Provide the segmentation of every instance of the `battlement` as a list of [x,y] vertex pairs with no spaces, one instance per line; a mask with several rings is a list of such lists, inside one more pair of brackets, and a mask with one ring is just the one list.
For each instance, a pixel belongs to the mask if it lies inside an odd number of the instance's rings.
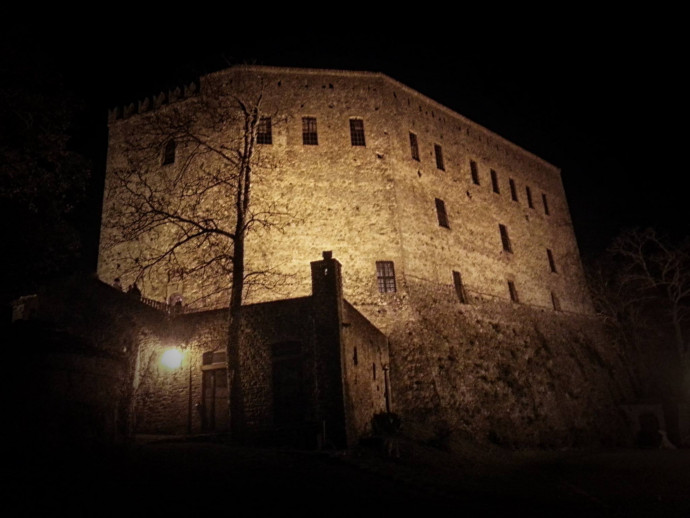
[[108,111],[108,122],[111,123],[117,120],[121,120],[126,119],[134,115],[143,113],[160,108],[161,106],[174,103],[198,95],[200,90],[200,80],[197,79],[185,85],[175,87],[143,99],[137,102],[115,107]]

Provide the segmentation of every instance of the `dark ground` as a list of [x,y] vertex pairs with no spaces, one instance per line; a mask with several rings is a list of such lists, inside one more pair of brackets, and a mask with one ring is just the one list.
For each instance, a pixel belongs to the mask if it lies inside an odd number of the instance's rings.
[[[144,516],[197,515],[208,512],[230,516],[274,516],[280,514],[308,516],[375,515],[422,511],[448,511],[465,516],[496,516],[623,517],[690,517],[690,450],[525,451],[521,452],[489,451],[473,446],[454,453],[415,443],[402,443],[400,459],[389,459],[373,448],[344,453],[243,448],[215,440],[165,440],[140,437],[135,446],[118,452],[93,450],[84,456],[74,456],[67,449],[51,454],[22,452],[5,472],[6,509],[15,509],[10,516],[37,516],[68,513],[72,516],[100,516],[123,515]],[[231,505],[232,512],[222,510]]]

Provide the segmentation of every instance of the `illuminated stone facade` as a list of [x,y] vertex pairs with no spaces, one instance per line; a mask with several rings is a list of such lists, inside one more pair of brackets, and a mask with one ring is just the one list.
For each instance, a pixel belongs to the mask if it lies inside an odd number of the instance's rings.
[[[503,443],[568,442],[572,429],[592,430],[626,393],[625,383],[611,392],[612,373],[620,367],[589,299],[559,169],[486,129],[387,76],[378,73],[257,67],[235,67],[200,78],[201,93],[210,81],[219,82],[227,92],[263,92],[262,112],[271,119],[270,143],[259,144],[253,198],[256,210],[283,206],[290,215],[279,231],[261,231],[248,236],[247,261],[250,271],[272,269],[290,277],[281,289],[253,290],[246,299],[248,304],[306,296],[312,286],[303,266],[306,261],[330,249],[343,266],[343,297],[390,338],[392,384],[396,411],[407,417],[411,429],[417,421],[433,427],[467,432]],[[199,89],[188,88],[111,112],[107,178],[125,162],[125,138],[138,132],[142,121],[173,105],[183,107],[198,95]],[[171,279],[163,270],[140,281],[144,297],[164,302],[179,293],[187,306],[201,309],[227,305],[227,277]],[[105,197],[98,274],[106,284],[119,277],[126,286],[134,280],[135,258],[150,242],[108,247],[118,200]],[[180,146],[174,164],[160,165],[162,171],[184,161],[185,148]],[[228,204],[219,203],[218,210],[228,210]]]
[[[296,276],[290,295],[308,294],[310,287],[303,270],[304,259],[330,249],[346,268],[345,294],[355,305],[376,306],[405,295],[407,279],[418,279],[438,285],[453,284],[453,271],[460,273],[468,297],[509,299],[508,279],[514,283],[521,304],[552,309],[554,293],[562,310],[579,313],[592,312],[583,283],[582,270],[559,169],[386,76],[373,73],[240,67],[214,74],[229,90],[240,83],[243,90],[263,87],[262,112],[271,115],[271,144],[260,144],[253,198],[258,211],[272,202],[289,209],[291,216],[280,232],[248,238],[248,263],[279,268]],[[161,272],[159,278],[147,279],[141,287],[146,297],[163,301],[173,293],[181,292],[189,302],[225,303],[184,279],[170,284]],[[128,284],[131,259],[137,255],[132,246],[114,250],[101,248],[98,276],[107,283],[120,276]],[[110,125],[109,171],[121,164],[124,137],[138,130],[142,114],[119,118],[113,114]],[[376,278],[376,261],[393,261],[398,286],[397,295],[380,295]],[[303,118],[315,120],[316,145],[304,145]],[[363,145],[353,145],[350,121],[361,121]],[[448,223],[440,226],[437,212],[444,209]],[[510,244],[507,252],[502,241],[501,225]],[[104,224],[102,242],[107,242],[109,229]],[[184,160],[185,149],[178,149],[178,163]],[[266,293],[253,295],[257,300],[272,298]],[[107,202],[103,222],[110,221]],[[473,182],[472,163],[476,165],[476,178]],[[492,174],[496,179],[497,193],[492,184]]]

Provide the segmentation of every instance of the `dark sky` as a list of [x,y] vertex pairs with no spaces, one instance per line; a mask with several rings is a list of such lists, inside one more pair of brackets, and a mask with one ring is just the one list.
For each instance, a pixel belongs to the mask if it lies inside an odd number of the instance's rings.
[[120,103],[135,101],[201,73],[221,68],[226,64],[246,62],[267,65],[381,71],[538,155],[560,168],[581,250],[586,254],[600,250],[622,226],[652,226],[681,235],[690,234],[684,201],[684,170],[670,159],[680,139],[666,121],[669,116],[679,112],[682,86],[672,36],[646,35],[630,27],[612,29],[605,24],[567,29],[563,18],[546,33],[542,24],[523,26],[507,34],[486,28],[467,33],[460,24],[452,30],[368,30],[305,31],[259,27],[253,36],[208,23],[199,29],[174,30],[162,22],[161,27],[118,20],[104,26],[51,32],[33,27],[17,28],[11,44],[36,46],[46,59],[58,64],[88,109],[82,123],[81,144],[95,156],[96,175],[102,174],[107,109]]

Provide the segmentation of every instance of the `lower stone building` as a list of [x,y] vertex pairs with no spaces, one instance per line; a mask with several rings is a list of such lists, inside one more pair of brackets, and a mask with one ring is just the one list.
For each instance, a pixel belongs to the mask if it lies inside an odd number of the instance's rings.
[[[389,362],[387,338],[342,297],[341,265],[325,252],[323,260],[311,263],[313,288],[311,296],[247,305],[243,307],[243,328],[239,355],[241,368],[231,374],[240,378],[237,410],[242,438],[250,442],[285,443],[308,447],[347,447],[369,433],[373,415],[391,409],[388,369]],[[140,344],[134,378],[136,430],[141,433],[188,433],[221,432],[228,430],[227,317],[226,309],[171,316],[166,336],[152,335]]]
[[[152,306],[152,302],[98,282],[62,284],[16,304],[15,351],[24,351],[21,358],[41,367],[32,404],[36,408],[69,408],[48,418],[44,412],[34,425],[49,434],[60,428],[68,440],[92,439],[105,443],[119,442],[132,433],[165,434],[223,433],[229,431],[229,398],[226,351],[228,324],[227,309],[188,313],[180,306]],[[346,448],[370,433],[373,416],[391,410],[388,344],[387,338],[342,297],[341,265],[326,252],[322,260],[311,263],[313,295],[244,306],[238,369],[231,369],[231,376],[239,377],[233,431],[243,442],[287,445],[309,448],[319,447]],[[43,327],[56,345],[52,354],[39,350],[35,359],[23,343]]]

